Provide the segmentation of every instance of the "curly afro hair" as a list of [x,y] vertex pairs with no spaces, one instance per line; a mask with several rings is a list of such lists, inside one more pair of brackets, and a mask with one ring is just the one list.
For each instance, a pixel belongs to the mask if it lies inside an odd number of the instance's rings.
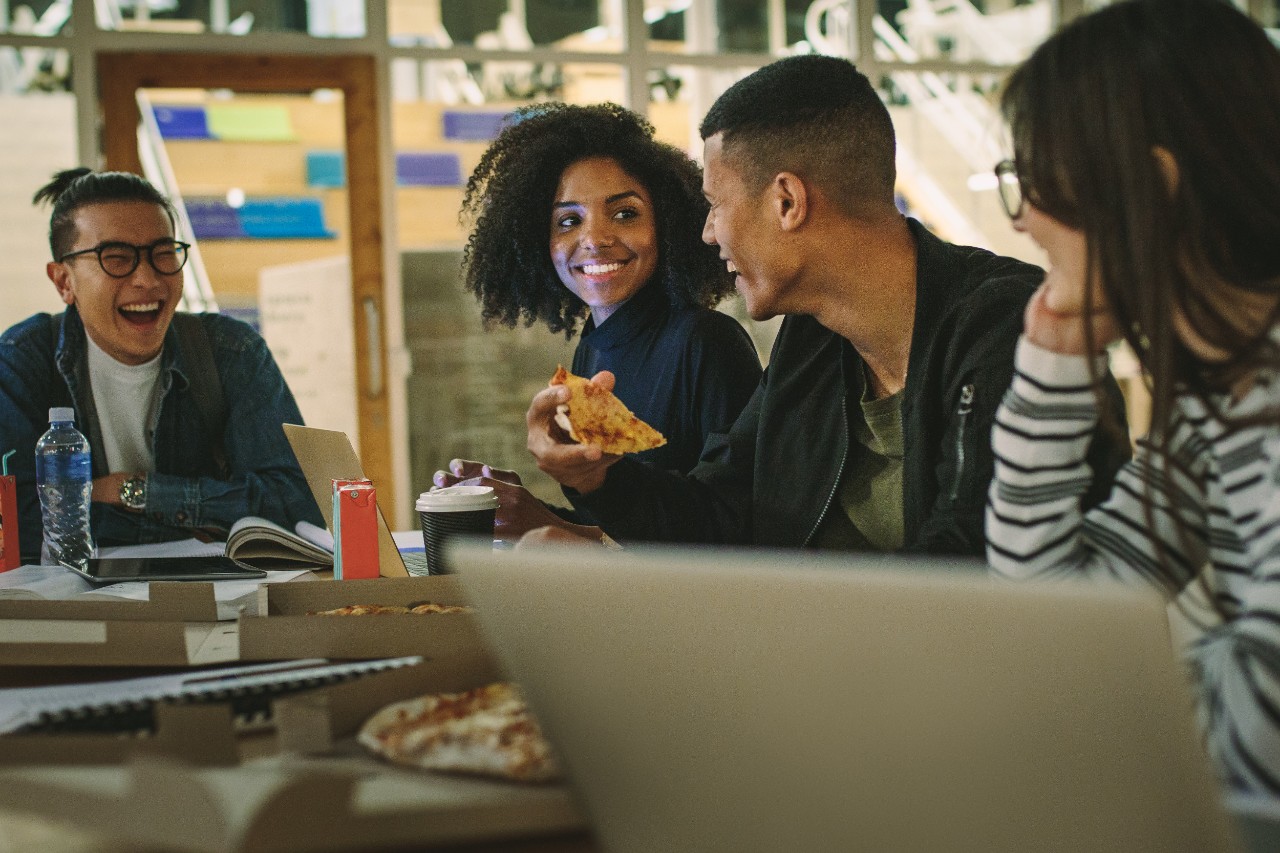
[[682,151],[654,139],[652,125],[640,116],[613,103],[579,106],[554,102],[520,108],[486,152],[469,179],[461,213],[463,220],[475,222],[462,258],[465,284],[480,301],[485,325],[528,326],[540,321],[570,339],[588,313],[587,305],[562,284],[550,259],[550,211],[562,173],[573,164],[588,157],[609,157],[647,189],[654,203],[659,253],[656,275],[674,305],[711,307],[733,291],[733,282],[715,248],[700,241],[708,206],[701,192],[701,170]]

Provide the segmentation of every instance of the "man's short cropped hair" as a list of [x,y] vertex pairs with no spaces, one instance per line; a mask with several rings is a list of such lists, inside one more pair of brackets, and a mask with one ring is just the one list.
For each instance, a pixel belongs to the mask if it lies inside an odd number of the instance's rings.
[[895,135],[888,112],[869,79],[846,60],[827,56],[809,55],[785,58],[760,69],[734,84],[717,99],[699,127],[704,140],[721,133],[723,156],[739,169],[750,186],[759,191],[780,172],[792,172],[811,182],[849,215],[861,216],[893,204],[895,179]]

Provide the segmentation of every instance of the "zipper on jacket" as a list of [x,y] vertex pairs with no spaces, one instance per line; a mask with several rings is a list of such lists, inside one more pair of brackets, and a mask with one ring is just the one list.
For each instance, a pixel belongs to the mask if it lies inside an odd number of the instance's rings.
[[962,386],[959,404],[957,411],[958,422],[956,444],[956,472],[951,492],[950,499],[954,504],[958,497],[965,461],[965,446],[964,442],[968,417],[972,410],[975,386],[971,383]]
[[841,459],[837,469],[836,478],[831,491],[814,525],[802,542],[801,547],[807,547],[819,529],[839,491],[843,475],[843,471],[847,460],[850,442],[848,404],[846,398],[846,406],[842,423],[842,432],[844,441]]

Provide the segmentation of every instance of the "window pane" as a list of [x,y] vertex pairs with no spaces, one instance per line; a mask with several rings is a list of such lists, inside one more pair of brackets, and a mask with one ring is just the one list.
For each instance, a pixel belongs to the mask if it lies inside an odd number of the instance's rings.
[[0,33],[6,32],[26,36],[54,36],[60,34],[69,21],[71,13],[71,4],[52,0],[10,0],[6,3],[0,1]]
[[670,52],[720,54],[745,53],[783,55],[808,49],[799,45],[804,39],[806,16],[811,6],[831,5],[808,0],[658,0],[646,0],[645,12],[651,49]]
[[993,169],[997,162],[1009,154],[992,92],[998,81],[969,75],[897,72],[882,82],[882,94],[888,104],[898,142],[898,192],[900,207],[950,242],[979,246],[1000,253],[1039,263],[1044,259],[1026,235],[1014,232],[1000,204]]
[[252,32],[293,32],[328,38],[358,38],[366,35],[365,0],[112,0],[95,0],[98,27],[109,30],[150,31],[193,34],[220,33],[242,35]]
[[390,0],[388,7],[388,32],[392,43],[404,46],[468,46],[499,50],[524,50],[536,47],[552,47],[570,51],[617,52],[621,50],[621,5],[597,0],[525,0],[520,4],[512,4],[505,0]]
[[0,93],[16,95],[71,91],[71,73],[70,54],[67,50],[39,47],[0,47]]

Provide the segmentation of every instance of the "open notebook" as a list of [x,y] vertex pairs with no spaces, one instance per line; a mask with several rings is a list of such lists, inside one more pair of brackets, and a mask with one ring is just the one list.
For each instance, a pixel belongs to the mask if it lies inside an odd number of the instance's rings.
[[1121,587],[1010,585],[948,570],[942,563],[888,558],[679,549],[612,554],[596,547],[501,551],[456,545],[449,557],[502,664],[523,689],[563,761],[604,848],[615,851],[691,850],[708,851],[1091,851],[1229,851],[1235,846],[1191,718],[1190,690],[1172,654],[1163,601]]
[[412,656],[374,660],[336,663],[321,659],[278,662],[112,681],[11,689],[0,692],[0,733],[23,732],[71,732],[104,731],[128,733],[153,731],[157,703],[229,703],[239,725],[248,726],[270,719],[271,701],[281,696],[388,670],[421,663],[423,658]]

